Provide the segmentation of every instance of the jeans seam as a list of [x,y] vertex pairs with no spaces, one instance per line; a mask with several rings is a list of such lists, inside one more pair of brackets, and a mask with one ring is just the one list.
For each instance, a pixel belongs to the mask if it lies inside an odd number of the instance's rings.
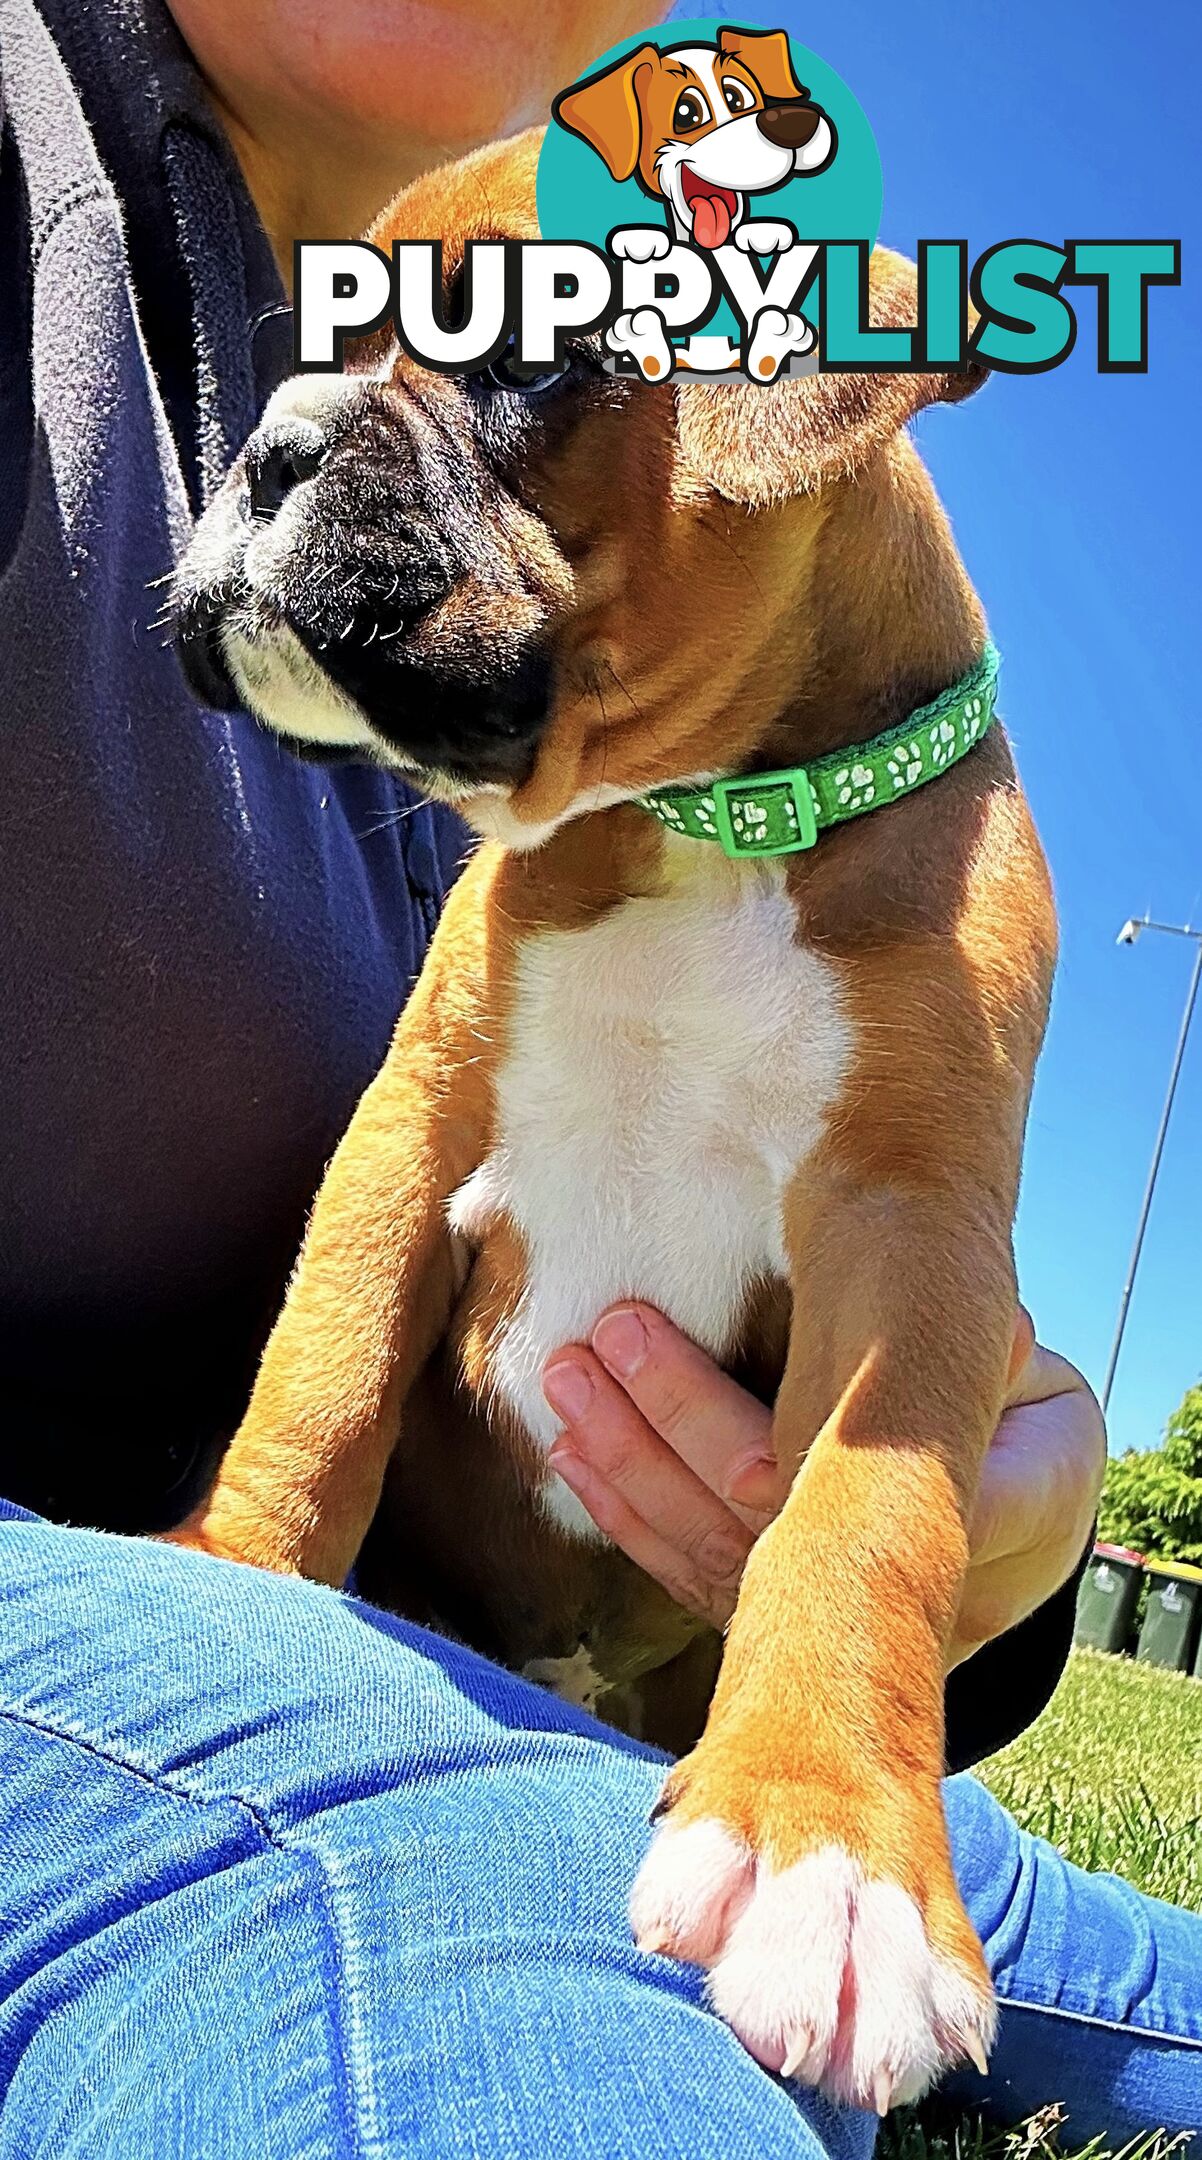
[[[349,2035],[343,2009],[350,1995],[344,1947],[335,1919],[336,1891],[323,1860],[313,1848],[303,1844],[285,1848],[291,1858],[302,1860],[309,1876],[317,1881],[320,1923],[338,1976],[338,1987],[323,1994],[328,2034],[334,2062],[341,2074],[336,2081],[341,2094],[343,2120],[348,2140],[356,2154],[365,2158],[369,2150],[362,2119],[361,2096],[372,2087],[364,2065],[357,2038]],[[371,2139],[371,2150],[381,2150],[379,2139]]]
[[235,1808],[275,1851],[286,1854],[291,1848],[250,1802],[236,1793],[204,1794],[172,1781],[169,1775],[148,1770],[94,1740],[36,1716],[28,1710],[3,1704],[0,1708],[0,1719],[30,1729],[75,1748],[112,1770],[180,1803],[202,1808],[221,1803]]
[[1202,2053],[1202,2039],[1185,2034],[1135,2022],[1132,2018],[1112,2019],[1049,2002],[1028,2000],[1007,1995],[998,1989],[998,1999],[1003,2012],[1011,2010],[1025,2011],[1038,2016],[1060,2018],[1125,2037],[1156,2042],[1175,2049],[1185,2049]]
[[105,1767],[178,1804],[203,1809],[215,1806],[233,1808],[277,1855],[301,1866],[317,1888],[319,1917],[338,1977],[337,1988],[323,1993],[326,2022],[334,2063],[341,2074],[332,2081],[341,2094],[343,2123],[359,2155],[366,2154],[355,2083],[366,2085],[357,2043],[343,2047],[344,2023],[340,2007],[348,1985],[342,1942],[332,1914],[336,1890],[318,1853],[302,1839],[276,1832],[252,1803],[235,1793],[201,1794],[133,1763],[103,1745],[10,1705],[0,1706],[0,1720],[27,1729],[74,1748]]

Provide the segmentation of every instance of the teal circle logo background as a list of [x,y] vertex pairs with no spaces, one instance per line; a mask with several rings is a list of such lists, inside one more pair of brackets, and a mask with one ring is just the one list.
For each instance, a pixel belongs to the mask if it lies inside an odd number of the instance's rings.
[[[815,53],[789,37],[794,73],[835,124],[838,140],[837,154],[826,171],[812,178],[796,177],[774,191],[749,198],[750,216],[787,218],[796,228],[800,241],[865,240],[874,246],[879,229],[884,191],[879,154],[866,114],[842,78]],[[667,206],[645,194],[636,181],[616,182],[598,153],[553,120],[548,128],[537,172],[537,215],[543,239],[588,242],[603,248],[614,227],[667,222]],[[720,30],[731,26],[729,15],[663,23],[620,41],[583,72],[589,77],[642,44],[652,43],[664,49],[687,44],[714,44]],[[740,28],[774,28],[740,21]]]

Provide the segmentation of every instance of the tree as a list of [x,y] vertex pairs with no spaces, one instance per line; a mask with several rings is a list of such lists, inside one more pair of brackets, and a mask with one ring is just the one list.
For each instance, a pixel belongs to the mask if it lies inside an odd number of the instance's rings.
[[1109,1461],[1099,1512],[1099,1535],[1106,1541],[1131,1547],[1151,1557],[1202,1564],[1202,1387],[1190,1388],[1167,1425],[1161,1449],[1128,1452]]

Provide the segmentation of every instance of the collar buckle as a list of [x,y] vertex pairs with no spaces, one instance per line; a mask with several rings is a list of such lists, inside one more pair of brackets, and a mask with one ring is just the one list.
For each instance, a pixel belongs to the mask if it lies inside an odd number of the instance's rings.
[[806,769],[800,767],[747,777],[732,777],[715,782],[708,792],[712,795],[717,836],[725,854],[732,859],[763,858],[805,850],[815,845],[818,836],[815,798]]

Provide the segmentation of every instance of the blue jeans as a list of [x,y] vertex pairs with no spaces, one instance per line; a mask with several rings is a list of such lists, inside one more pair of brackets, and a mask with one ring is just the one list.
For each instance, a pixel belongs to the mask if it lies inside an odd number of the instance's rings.
[[[699,1974],[636,1952],[623,1913],[661,1771],[647,1753],[468,1653],[343,1596],[160,1546],[53,1527],[0,1506],[0,2160],[428,2160],[525,2160],[579,2153],[591,2160],[868,2160],[877,2125],[768,2078],[704,2006]],[[1202,2124],[1202,1921],[1080,1872],[1018,1830],[980,1785],[965,1777],[947,1787],[959,1871],[1006,2007],[988,2086],[968,2076],[959,2089],[1014,2120],[1055,2097],[1069,2104],[1074,2138]]]

